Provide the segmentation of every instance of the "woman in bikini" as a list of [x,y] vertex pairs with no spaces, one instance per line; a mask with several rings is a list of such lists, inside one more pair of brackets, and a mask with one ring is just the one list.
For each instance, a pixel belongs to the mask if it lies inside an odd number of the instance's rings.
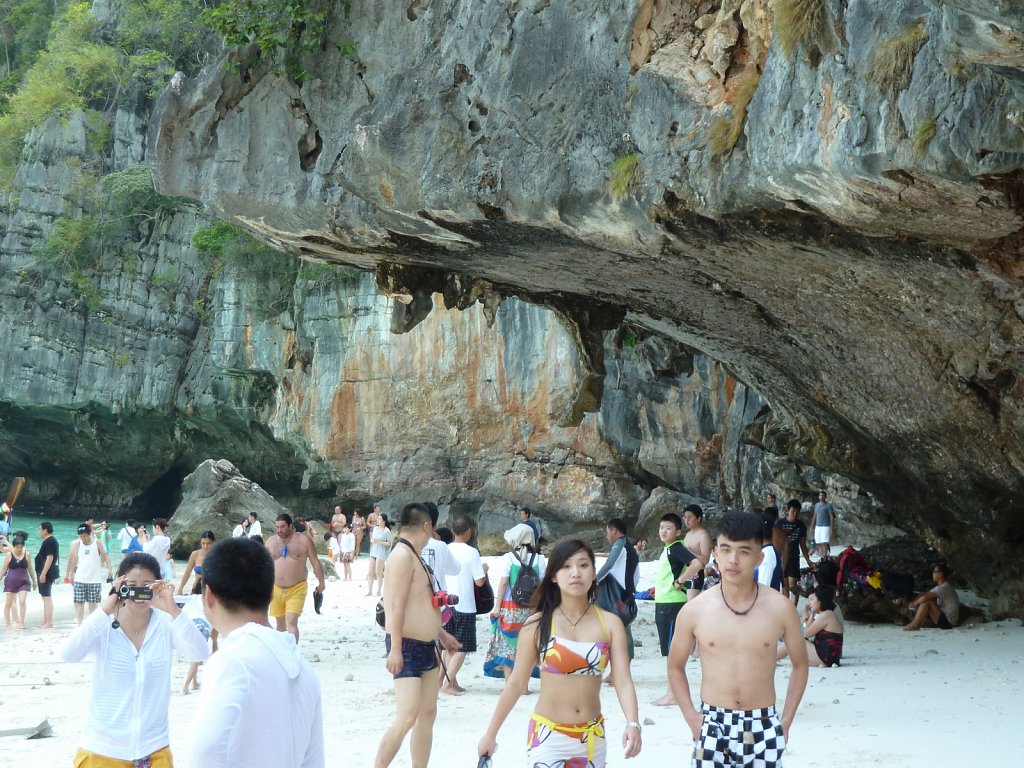
[[354,559],[356,560],[361,552],[361,546],[365,532],[366,522],[362,516],[360,508],[356,508],[353,512],[350,524],[352,533],[355,537]]
[[[804,633],[808,646],[807,650],[809,665],[819,667],[840,666],[843,648],[844,630],[843,622],[835,612],[834,593],[832,587],[818,585],[808,597],[804,617]],[[778,659],[786,657],[785,645],[780,642],[779,646]]]
[[541,672],[540,694],[528,728],[528,767],[559,765],[604,768],[606,752],[605,728],[600,706],[601,676],[611,661],[613,682],[626,722],[621,739],[627,759],[637,755],[642,745],[636,692],[632,680],[624,626],[616,615],[603,612],[594,604],[597,591],[593,550],[578,538],[559,541],[549,555],[548,566],[531,604],[533,611],[520,632],[514,669],[497,703],[489,725],[478,745],[478,755],[494,755],[497,733],[523,691],[534,666],[539,665]]
[[[4,619],[7,628],[23,629],[25,625],[26,599],[29,590],[38,588],[36,575],[31,563],[31,554],[25,549],[26,533],[20,531],[13,534],[10,549],[6,554],[0,570],[0,580],[5,579],[3,590],[5,594]],[[15,610],[15,600],[17,600],[17,606]]]

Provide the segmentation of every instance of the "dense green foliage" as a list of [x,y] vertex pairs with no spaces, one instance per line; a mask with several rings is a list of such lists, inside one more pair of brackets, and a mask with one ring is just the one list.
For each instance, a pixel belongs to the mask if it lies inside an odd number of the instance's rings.
[[3,58],[0,64],[0,110],[17,87],[24,74],[32,65],[45,44],[56,4],[47,0],[0,0],[0,43],[3,47]]
[[[335,5],[347,16],[350,9],[349,0],[334,3],[330,0],[224,0],[215,7],[208,10],[206,16],[212,26],[222,34],[227,45],[234,46],[256,45],[261,56],[275,65],[277,70],[300,82],[308,78],[302,63],[303,56],[318,54],[326,48],[327,20]],[[342,54],[354,54],[356,49],[350,40],[336,46]]]

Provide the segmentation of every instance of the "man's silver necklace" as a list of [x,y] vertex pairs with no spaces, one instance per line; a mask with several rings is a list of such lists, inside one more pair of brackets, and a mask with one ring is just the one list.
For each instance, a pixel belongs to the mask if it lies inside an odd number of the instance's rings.
[[757,601],[759,594],[759,584],[755,584],[755,596],[750,606],[745,610],[739,611],[730,606],[724,594],[724,588],[719,589],[724,604],[732,613],[738,616],[743,616],[748,614],[753,608]]

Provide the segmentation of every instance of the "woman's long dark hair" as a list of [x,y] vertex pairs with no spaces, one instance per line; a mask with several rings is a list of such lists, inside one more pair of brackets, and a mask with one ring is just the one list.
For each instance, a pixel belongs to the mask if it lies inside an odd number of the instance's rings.
[[567,538],[556,542],[548,557],[545,573],[533,596],[530,606],[531,614],[539,613],[537,637],[537,651],[540,655],[550,640],[552,619],[554,611],[561,604],[561,595],[559,587],[555,582],[555,575],[571,557],[581,551],[586,553],[595,569],[595,579],[588,591],[588,597],[591,603],[596,602],[597,590],[595,555],[593,549],[585,542],[577,538]]

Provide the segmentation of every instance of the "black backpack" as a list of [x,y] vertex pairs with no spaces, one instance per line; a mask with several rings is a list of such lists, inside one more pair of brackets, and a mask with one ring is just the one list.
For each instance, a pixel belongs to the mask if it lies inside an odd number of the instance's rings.
[[528,561],[524,562],[519,556],[517,552],[512,552],[521,567],[511,588],[511,600],[520,607],[528,607],[535,591],[539,585],[540,578],[533,566],[536,556],[536,552],[531,552]]

